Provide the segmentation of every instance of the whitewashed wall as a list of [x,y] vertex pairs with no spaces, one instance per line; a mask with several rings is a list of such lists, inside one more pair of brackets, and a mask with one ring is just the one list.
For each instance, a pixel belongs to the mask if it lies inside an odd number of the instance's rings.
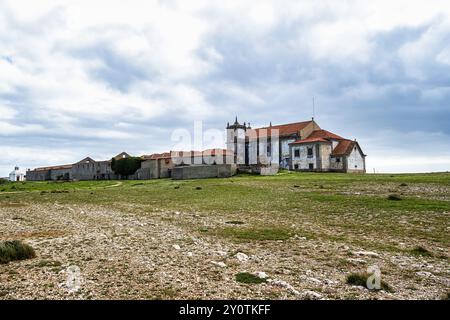
[[350,154],[347,159],[347,171],[350,172],[354,172],[365,171],[364,159],[359,150],[358,147],[355,146]]
[[[292,169],[295,169],[295,165],[298,165],[298,169],[301,170],[309,169],[309,165],[311,162],[314,166],[314,169],[316,169],[316,157],[314,144],[306,144],[302,145],[294,146],[290,149],[292,149]],[[314,148],[313,149],[313,153],[312,157],[308,157],[307,152],[308,147]],[[299,157],[295,157],[295,150],[300,150],[300,155]]]

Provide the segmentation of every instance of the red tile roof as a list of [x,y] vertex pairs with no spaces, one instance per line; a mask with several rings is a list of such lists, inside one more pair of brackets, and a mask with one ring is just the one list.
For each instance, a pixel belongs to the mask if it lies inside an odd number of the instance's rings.
[[323,138],[317,137],[319,138],[309,138],[298,140],[294,142],[290,143],[291,144],[296,144],[313,143],[319,142],[326,143],[332,143],[328,140]]
[[213,156],[218,155],[233,155],[233,154],[230,150],[224,149],[208,149],[201,152],[199,151],[174,151],[162,153],[157,153],[149,155],[144,155],[141,157],[145,160],[169,159],[172,158],[172,155],[176,157],[190,157],[188,156],[200,157],[209,155]]
[[263,134],[260,134],[260,131],[264,132],[264,130],[267,130],[267,135],[271,135],[272,130],[279,130],[278,134],[280,135],[278,136],[287,136],[291,135],[298,134],[299,131],[303,129],[313,121],[310,121],[312,120],[308,121],[293,123],[281,125],[277,125],[268,127],[264,127],[255,129],[257,133],[258,136],[263,136]]
[[167,152],[163,153],[156,153],[149,155],[144,155],[141,157],[145,160],[150,160],[165,159],[169,159],[171,158],[171,154],[170,152]]
[[314,130],[307,138],[307,139],[314,138],[320,138],[336,140],[344,140],[346,139],[342,137],[326,130]]
[[208,155],[214,156],[217,155],[233,155],[233,152],[229,150],[225,149],[208,149],[203,151],[203,156]]
[[346,139],[340,136],[330,132],[326,130],[316,130],[311,133],[308,137],[304,139],[300,139],[290,144],[301,144],[305,143],[322,142],[329,142],[332,140],[336,140],[340,141],[342,140],[346,140]]
[[352,151],[353,147],[356,143],[355,141],[347,140],[343,140],[339,142],[339,143],[333,150],[331,155],[334,156],[338,156],[347,155]]
[[30,171],[42,171],[53,170],[66,169],[70,169],[74,166],[71,164],[67,165],[61,165],[55,166],[43,167],[37,168]]

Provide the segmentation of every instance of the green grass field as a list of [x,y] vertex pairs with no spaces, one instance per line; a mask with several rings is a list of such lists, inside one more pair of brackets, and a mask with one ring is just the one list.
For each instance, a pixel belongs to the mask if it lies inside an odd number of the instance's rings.
[[[416,174],[394,174],[360,175],[329,173],[302,173],[282,172],[276,176],[269,177],[241,175],[232,178],[177,181],[168,179],[141,181],[23,182],[0,184],[0,209],[20,212],[21,208],[32,208],[37,205],[47,207],[55,205],[62,206],[90,206],[95,208],[110,209],[135,216],[160,221],[169,227],[179,229],[195,237],[201,237],[212,243],[227,243],[231,246],[251,251],[248,247],[260,247],[280,251],[279,256],[299,256],[298,248],[286,245],[296,237],[303,237],[310,241],[312,251],[307,253],[307,257],[328,266],[323,268],[349,268],[346,258],[351,257],[351,252],[333,255],[330,251],[314,256],[313,246],[340,246],[368,250],[394,257],[398,255],[407,259],[424,259],[417,252],[417,247],[426,248],[427,259],[440,265],[448,264],[450,198],[450,173]],[[203,219],[179,219],[170,212],[188,213]],[[389,263],[385,262],[393,280],[401,272]],[[438,269],[444,279],[448,279],[448,270]],[[446,285],[441,285],[441,291],[449,290]],[[393,201],[389,199],[389,195],[397,195]],[[394,287],[402,286],[394,282]]]

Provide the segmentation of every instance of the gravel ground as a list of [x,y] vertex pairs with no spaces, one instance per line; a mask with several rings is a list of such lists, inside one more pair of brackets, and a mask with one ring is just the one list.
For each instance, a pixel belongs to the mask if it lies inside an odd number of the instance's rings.
[[[38,255],[35,259],[0,265],[0,299],[439,299],[450,291],[450,271],[448,261],[448,248],[434,247],[433,251],[443,256],[424,257],[386,251],[377,252],[343,241],[309,238],[307,233],[294,234],[288,240],[266,241],[239,241],[200,230],[227,227],[229,219],[236,219],[235,215],[202,214],[198,212],[159,211],[143,210],[138,204],[116,207],[82,204],[62,204],[12,203],[0,207],[0,240],[21,239],[32,246]],[[393,288],[394,292],[370,291],[362,287],[346,284],[346,276],[352,272],[363,271],[374,264],[381,269],[382,279]],[[235,275],[242,272],[248,272],[267,279],[264,284],[244,284],[236,281]],[[258,223],[258,219],[265,220],[266,216],[243,215],[238,218],[247,222]],[[302,228],[321,228],[306,221]],[[408,247],[404,242],[397,245]]]

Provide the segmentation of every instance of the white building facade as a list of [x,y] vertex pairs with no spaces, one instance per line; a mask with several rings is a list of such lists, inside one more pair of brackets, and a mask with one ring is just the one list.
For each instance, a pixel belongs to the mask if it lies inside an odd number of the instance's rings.
[[259,166],[269,164],[285,169],[299,171],[325,171],[365,173],[365,155],[356,140],[349,140],[328,131],[321,129],[314,120],[280,125],[271,125],[253,130],[248,123],[240,124],[236,118],[235,123],[227,125],[227,149],[234,154],[235,163],[242,167],[249,166]]
[[13,171],[9,174],[9,181],[14,182],[26,181],[25,180],[25,175],[21,172],[20,171],[19,167],[15,167]]

